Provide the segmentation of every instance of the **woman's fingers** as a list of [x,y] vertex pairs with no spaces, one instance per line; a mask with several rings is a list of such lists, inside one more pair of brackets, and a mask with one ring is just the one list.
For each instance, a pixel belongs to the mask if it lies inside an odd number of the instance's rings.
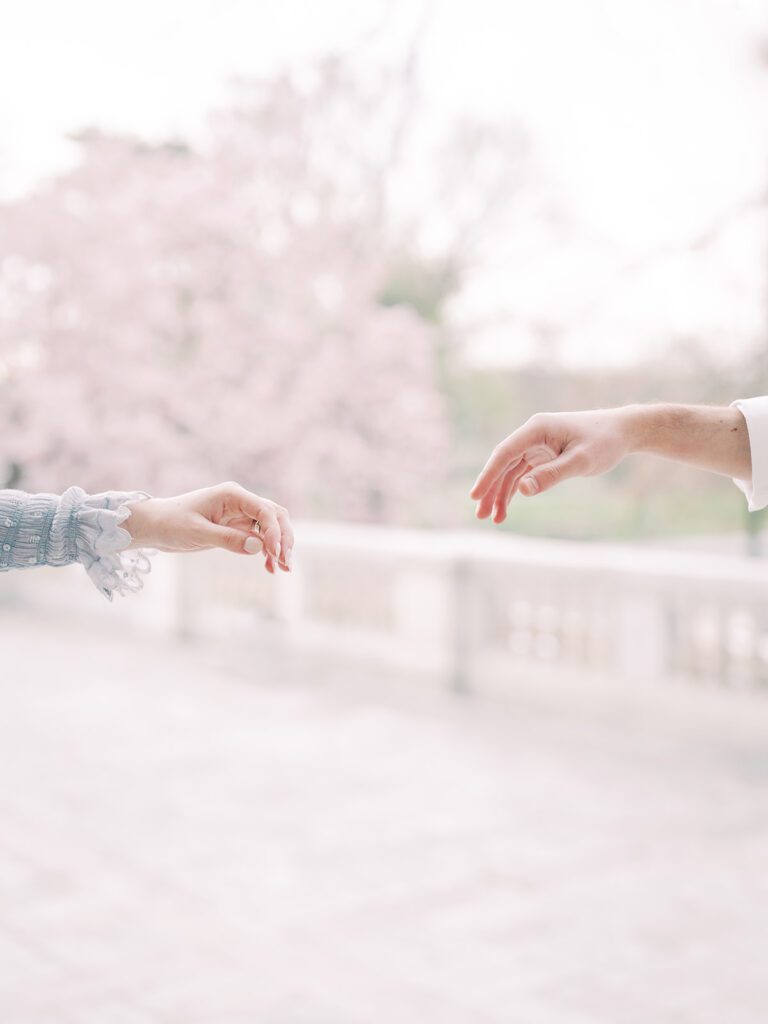
[[199,510],[207,522],[203,530],[207,545],[221,547],[239,553],[251,554],[264,551],[266,571],[273,573],[279,564],[285,571],[290,571],[294,536],[287,510],[270,500],[261,497],[232,482],[227,482],[205,492],[209,497],[206,508]]
[[236,484],[227,484],[223,486],[226,492],[226,497],[241,511],[248,517],[259,524],[257,532],[259,539],[262,543],[266,552],[270,554],[276,563],[280,561],[281,545],[281,528],[274,503],[264,499],[250,492]]
[[275,562],[279,562],[281,551],[280,539],[281,535],[280,527],[278,522],[276,516],[262,513],[263,518],[259,519],[260,529],[258,534],[264,546],[266,552],[273,558]]
[[242,488],[238,488],[237,497],[242,511],[259,524],[258,535],[262,541],[268,557],[267,566],[268,571],[273,572],[278,565],[286,572],[291,571],[294,540],[293,530],[287,510],[271,501],[262,498]]
[[294,542],[294,536],[289,516],[286,510],[280,506],[275,507],[278,524],[281,532],[280,543],[282,555],[280,566],[284,571],[289,572],[292,567],[292,553]]
[[262,544],[260,539],[252,534],[233,527],[220,525],[216,523],[204,520],[197,530],[197,542],[200,547],[217,547],[238,554],[254,554],[262,551]]
[[260,535],[230,526],[223,526],[206,520],[198,530],[197,539],[198,546],[207,548],[216,547],[238,554],[252,555],[264,552],[265,559],[264,566],[267,572],[274,574],[276,561],[266,548]]
[[241,508],[259,524],[258,536],[263,540],[265,549],[273,559],[273,568],[278,565],[285,571],[290,571],[292,563],[292,552],[294,544],[294,536],[289,514],[285,508],[244,490],[240,498]]

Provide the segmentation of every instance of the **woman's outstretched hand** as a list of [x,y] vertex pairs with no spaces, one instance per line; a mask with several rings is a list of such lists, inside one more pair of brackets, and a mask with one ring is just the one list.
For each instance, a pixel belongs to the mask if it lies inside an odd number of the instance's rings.
[[256,495],[235,483],[230,482],[168,498],[152,498],[131,504],[131,515],[122,525],[132,536],[132,547],[153,548],[169,552],[189,552],[219,547],[238,554],[264,553],[266,570],[273,574],[277,565],[287,573],[291,568],[294,539],[289,516],[285,508],[268,499]]
[[470,492],[470,497],[477,501],[476,515],[482,519],[493,514],[493,522],[500,523],[505,520],[510,499],[518,492],[527,496],[538,494],[571,477],[596,475],[612,469],[632,448],[631,418],[627,409],[612,409],[536,415],[497,445]]

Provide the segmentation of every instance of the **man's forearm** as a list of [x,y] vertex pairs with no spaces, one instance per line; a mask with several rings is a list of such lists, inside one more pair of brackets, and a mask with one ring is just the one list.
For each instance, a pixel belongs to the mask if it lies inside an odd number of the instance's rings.
[[543,493],[567,479],[582,476],[595,476],[612,470],[630,453],[648,453],[732,477],[747,497],[751,511],[768,507],[768,396],[738,400],[733,406],[724,408],[669,404],[624,406],[619,408],[535,414],[495,447],[469,494],[477,502],[476,515],[482,519],[492,515],[494,522],[503,523],[509,502],[517,492],[529,497]]
[[620,411],[625,420],[630,451],[650,453],[743,480],[751,480],[752,472],[749,436],[745,419],[737,408],[712,406],[664,405],[628,406]]

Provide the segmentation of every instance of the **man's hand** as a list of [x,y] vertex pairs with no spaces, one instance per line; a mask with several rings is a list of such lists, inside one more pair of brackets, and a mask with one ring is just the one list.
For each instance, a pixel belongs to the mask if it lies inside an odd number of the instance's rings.
[[470,496],[478,502],[476,513],[479,518],[486,518],[493,513],[493,520],[498,523],[504,521],[511,498],[518,492],[528,496],[538,494],[571,477],[596,475],[612,469],[631,449],[628,410],[615,409],[535,415],[496,447],[473,487]]
[[596,475],[611,470],[630,452],[645,452],[746,481],[751,480],[752,471],[749,435],[744,417],[738,409],[679,405],[635,405],[615,409],[535,415],[497,446],[470,492],[470,496],[478,502],[476,513],[479,518],[487,518],[492,512],[495,523],[504,521],[509,502],[517,491],[528,496],[538,494],[571,477]]
[[294,539],[288,512],[271,500],[257,496],[235,483],[230,482],[168,498],[153,498],[130,504],[131,514],[123,525],[133,538],[131,547],[147,547],[172,552],[189,552],[217,547],[241,554],[264,553],[266,571],[273,573],[278,565],[286,572],[290,571]]

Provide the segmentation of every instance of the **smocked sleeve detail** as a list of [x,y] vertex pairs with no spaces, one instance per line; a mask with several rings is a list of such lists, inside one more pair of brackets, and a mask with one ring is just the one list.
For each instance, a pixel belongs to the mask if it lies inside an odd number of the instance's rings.
[[149,552],[142,550],[128,550],[132,537],[122,525],[131,513],[127,504],[149,498],[144,492],[106,492],[90,496],[79,487],[71,487],[60,496],[52,494],[28,494],[18,491],[0,491],[0,571],[45,565],[64,566],[79,561],[97,588],[110,600],[115,592],[124,594],[141,590],[144,575],[150,571]]

